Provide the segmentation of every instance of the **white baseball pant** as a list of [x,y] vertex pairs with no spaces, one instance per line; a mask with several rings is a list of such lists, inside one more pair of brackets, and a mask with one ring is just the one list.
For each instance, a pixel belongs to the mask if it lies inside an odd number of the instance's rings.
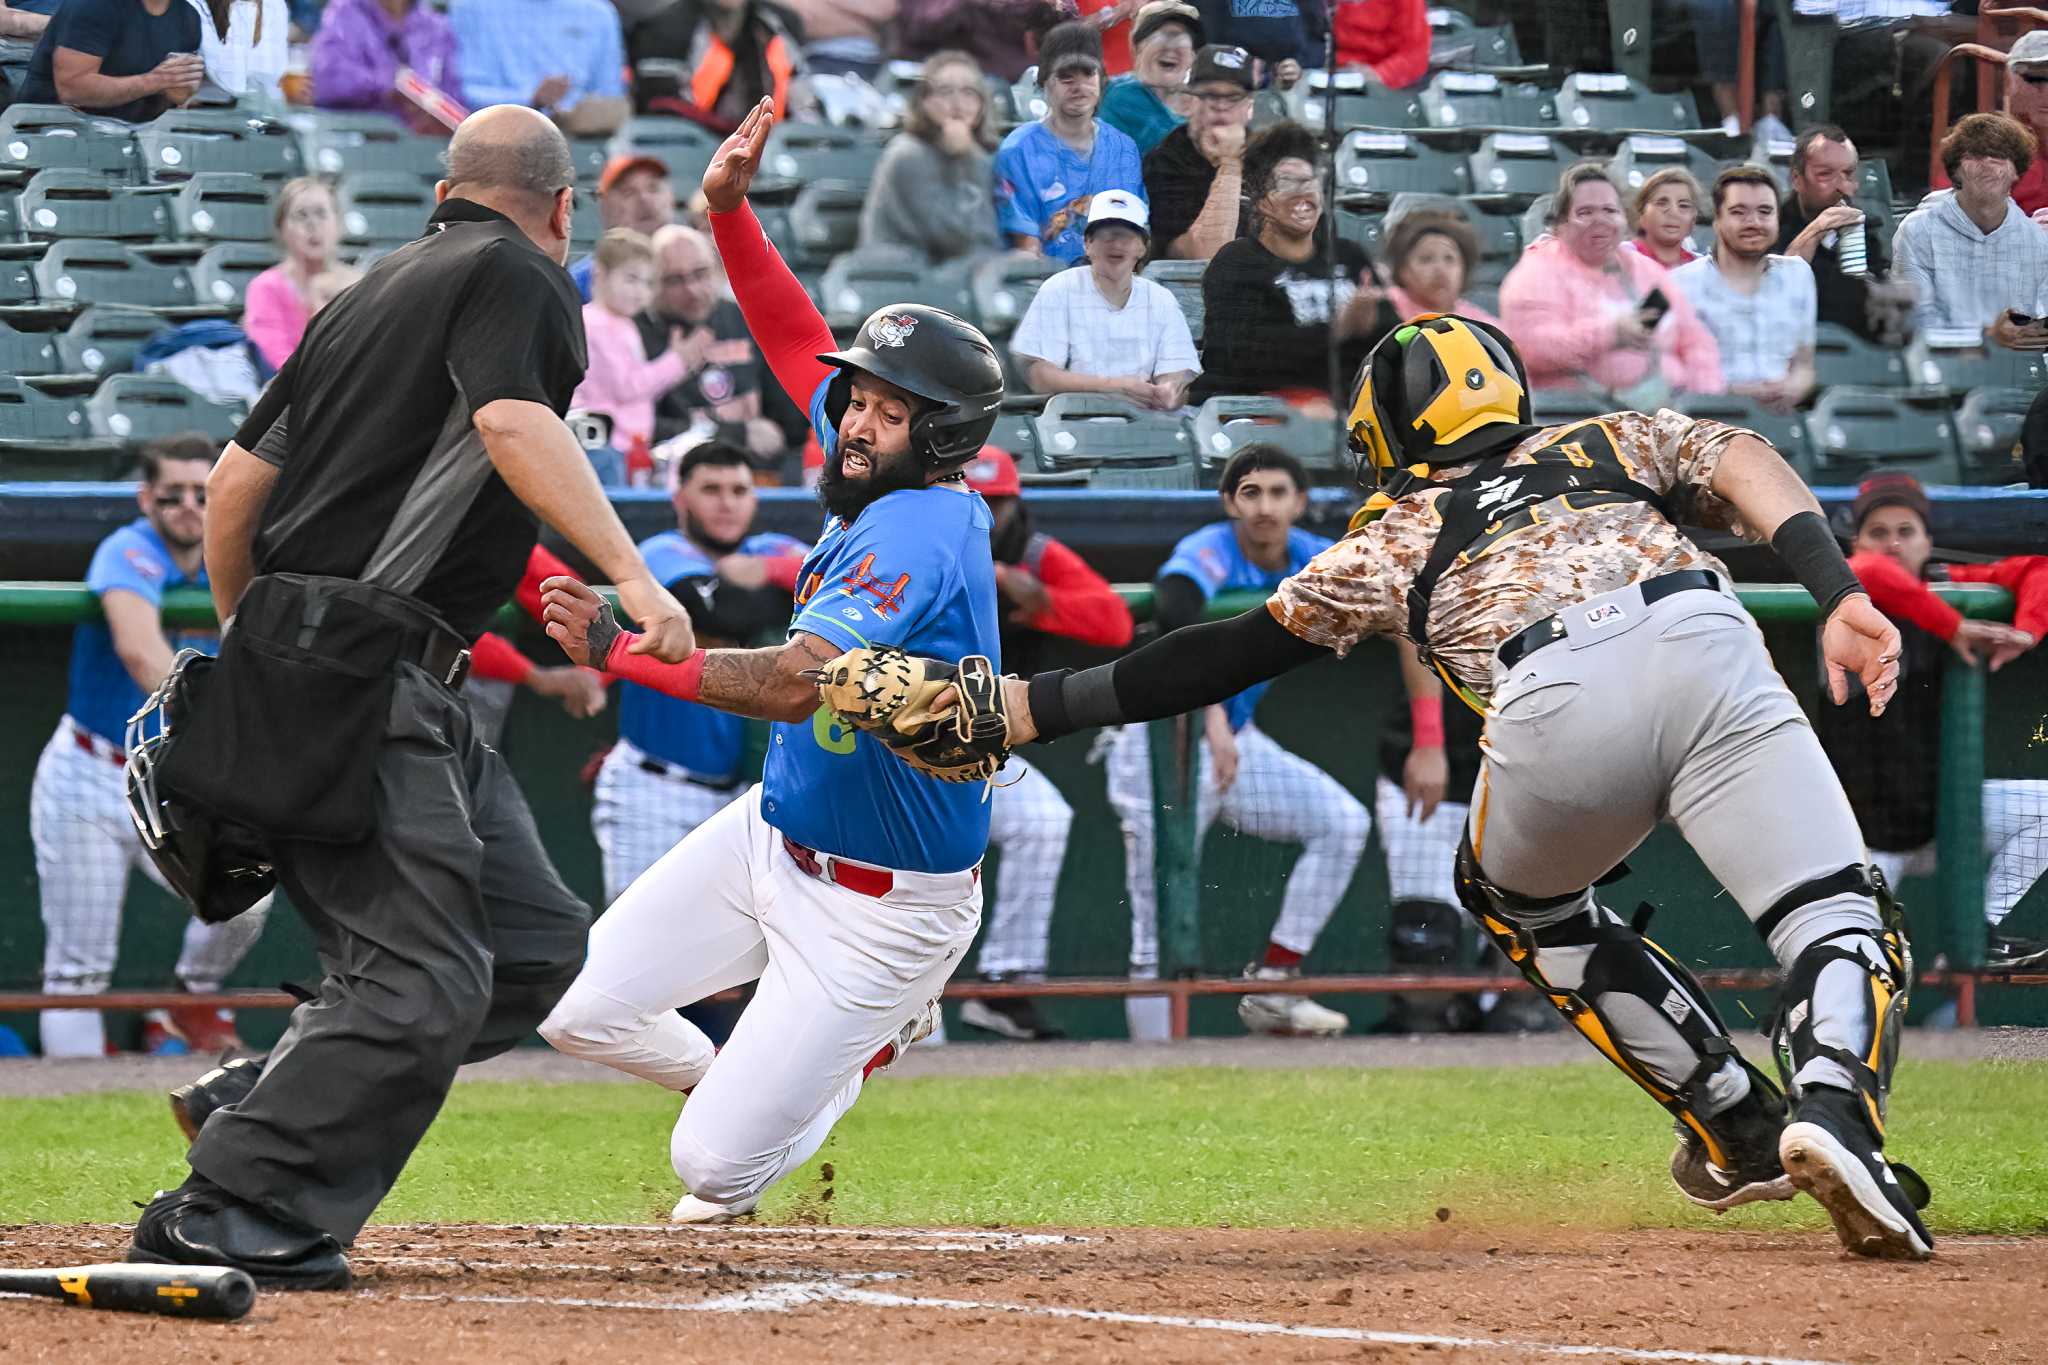
[[[1988,925],[1998,926],[2048,869],[2048,780],[1993,779],[1982,783],[1983,852],[1987,860],[1984,887],[1984,913]],[[1931,842],[1916,849],[1899,851],[1869,850],[1869,856],[1895,889],[1905,876],[1933,875],[1937,867],[1937,846]]]
[[1455,858],[1471,808],[1465,802],[1442,801],[1425,820],[1410,814],[1408,797],[1401,785],[1382,774],[1375,783],[1375,809],[1380,839],[1387,860],[1390,902],[1432,901],[1455,907],[1459,904],[1454,881]]
[[[554,1047],[691,1095],[672,1134],[672,1167],[693,1196],[720,1205],[751,1199],[808,1160],[861,1091],[864,1067],[944,986],[978,929],[982,901],[978,873],[893,873],[895,888],[881,898],[865,895],[805,873],[761,814],[758,785],[714,815],[659,860],[596,921],[583,971],[539,1030]],[[675,1009],[758,977],[759,987],[721,1050]]]
[[[1238,767],[1232,786],[1219,794],[1211,777],[1207,739],[1198,740],[1197,847],[1218,818],[1236,830],[1263,839],[1302,844],[1303,853],[1287,877],[1281,910],[1269,937],[1281,947],[1304,954],[1310,950],[1349,885],[1370,834],[1371,819],[1364,806],[1327,773],[1277,744],[1251,723],[1237,733]],[[1158,975],[1157,904],[1150,746],[1147,725],[1128,725],[1113,740],[1108,757],[1107,792],[1125,833],[1127,893],[1132,907],[1131,976],[1144,980]],[[1133,1039],[1160,1040],[1167,1037],[1168,1002],[1165,997],[1128,997],[1127,1020]]]
[[595,778],[591,819],[594,837],[602,856],[607,906],[617,900],[644,872],[695,829],[742,794],[741,786],[723,792],[687,781],[677,773],[655,773],[640,766],[649,756],[622,738],[606,756]]
[[[82,995],[104,992],[110,985],[118,953],[122,909],[130,871],[137,867],[164,889],[170,890],[142,846],[127,809],[125,771],[114,759],[120,750],[80,727],[67,714],[48,741],[37,764],[30,798],[30,822],[46,936],[42,987],[47,994]],[[190,991],[216,991],[260,935],[271,903],[268,897],[226,924],[208,924],[193,917],[186,928],[175,974]],[[105,1054],[104,1026],[98,1009],[44,1010],[39,1018],[44,1054],[51,1057],[97,1057]]]
[[1042,978],[1047,972],[1050,930],[1058,884],[1073,818],[1071,806],[1042,771],[1012,754],[992,796],[990,845],[1001,853],[987,932],[978,955],[977,970],[988,977]]

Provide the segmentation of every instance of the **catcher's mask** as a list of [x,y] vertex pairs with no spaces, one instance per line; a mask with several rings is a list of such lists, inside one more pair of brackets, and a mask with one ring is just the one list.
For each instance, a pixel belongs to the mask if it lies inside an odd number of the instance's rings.
[[853,371],[861,371],[898,387],[922,401],[910,429],[910,450],[926,470],[948,470],[976,458],[992,433],[1004,390],[1002,371],[993,346],[981,331],[952,313],[922,304],[896,304],[876,310],[858,329],[852,346],[817,356],[822,362],[837,367],[826,392],[825,413],[836,430],[849,405]]
[[129,815],[149,856],[172,888],[208,923],[222,922],[242,913],[274,889],[277,881],[259,837],[252,831],[221,822],[162,788],[159,781],[178,726],[191,709],[215,660],[193,649],[180,650],[165,678],[128,722],[124,736],[126,792]]
[[1415,465],[1440,466],[1459,464],[1485,453],[1495,444],[1488,428],[1503,424],[1525,426],[1532,422],[1526,370],[1506,333],[1484,322],[1452,314],[1425,314],[1393,330],[1376,345],[1360,368],[1347,424],[1359,486],[1371,491],[1394,469]]

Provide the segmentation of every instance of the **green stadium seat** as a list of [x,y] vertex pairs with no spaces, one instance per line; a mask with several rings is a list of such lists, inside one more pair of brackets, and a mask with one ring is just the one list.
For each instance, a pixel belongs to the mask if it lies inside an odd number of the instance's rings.
[[415,239],[423,233],[435,206],[432,190],[411,174],[387,172],[363,172],[344,177],[338,188],[344,244],[357,247],[392,247]]
[[1558,124],[1556,103],[1551,93],[1532,83],[1506,80],[1487,72],[1439,71],[1422,90],[1419,101],[1424,125],[1437,130],[1463,129],[1479,134],[1489,130],[1551,128]]
[[868,251],[839,257],[827,268],[820,285],[825,317],[834,330],[851,330],[876,309],[892,303],[923,303],[963,315],[970,311],[964,282],[936,273],[919,254],[892,251]]
[[225,242],[207,249],[190,268],[196,302],[211,304],[238,313],[243,305],[248,284],[257,274],[280,263],[281,257],[276,248],[258,243]]
[[113,476],[124,459],[120,444],[91,435],[81,399],[48,394],[16,377],[0,377],[0,479],[103,479]]
[[272,240],[274,229],[271,185],[257,177],[222,173],[205,173],[191,177],[171,199],[171,217],[176,236],[181,240],[209,245],[223,242],[266,243]]
[[1056,259],[1030,256],[1015,252],[996,252],[975,263],[970,272],[974,319],[984,332],[993,338],[1005,337],[1018,325],[1044,281],[1068,267]]
[[1361,71],[1339,72],[1333,83],[1322,70],[1307,71],[1301,121],[1320,130],[1326,119],[1325,99],[1335,95],[1334,124],[1340,131],[1358,128],[1418,128],[1424,126],[1423,110],[1414,94],[1387,89]]
[[196,308],[190,275],[180,266],[153,262],[117,242],[88,239],[70,239],[53,243],[44,257],[32,266],[39,306],[69,314],[93,304],[108,303],[153,310],[169,315],[215,311],[210,304]]
[[24,176],[48,169],[88,171],[119,184],[136,179],[136,152],[131,125],[114,120],[99,118],[59,105],[15,104],[0,113],[0,170]]
[[22,332],[0,323],[0,374],[31,377],[58,373],[61,368],[54,334],[42,332]]
[[1821,322],[1816,329],[1815,360],[1818,384],[1824,389],[1839,386],[1889,388],[1905,387],[1907,380],[1904,350],[1878,346],[1838,324]]
[[54,336],[60,374],[100,377],[131,370],[135,356],[150,339],[170,325],[161,315],[146,310],[103,305],[86,309],[66,330]]
[[1179,414],[1147,410],[1127,401],[1100,394],[1064,393],[1053,395],[1035,421],[1040,468],[1053,472],[1089,470],[1091,488],[1192,489],[1200,485],[1187,421]]
[[866,195],[864,186],[841,180],[825,180],[805,184],[789,207],[789,227],[792,265],[820,268],[827,266],[833,258],[853,250],[858,240],[860,221]]
[[1960,461],[1954,417],[1946,407],[1924,407],[1910,403],[1894,391],[1853,386],[1831,389],[1822,395],[1806,419],[1814,460],[1814,481],[1825,484],[1851,484],[1877,469],[1900,469],[1915,475],[1924,484],[1951,484],[1960,481]]
[[1488,133],[1468,161],[1468,177],[1472,190],[1468,197],[1486,207],[1524,209],[1533,199],[1553,192],[1566,162],[1559,145],[1545,133]]
[[[1907,381],[1916,394],[1960,394],[1979,389],[2039,389],[2048,385],[2048,356],[2035,352],[2017,351],[1986,343],[1975,330],[1950,336],[1938,331],[1918,335],[1906,348],[1905,363]],[[1961,345],[1948,345],[1949,341],[1965,342]]]
[[1037,69],[1035,65],[1026,70],[1020,78],[1008,86],[1010,103],[1018,124],[1026,123],[1043,118],[1047,108],[1043,93],[1036,83]]
[[2040,388],[2029,389],[2013,388],[1981,388],[1967,394],[1957,412],[1956,421],[1962,460],[1962,483],[1989,485],[2026,482],[2026,476],[2020,457],[2019,443],[2026,416]]
[[1830,120],[1833,57],[1840,30],[1834,14],[1802,15],[1796,11],[1793,0],[1767,0],[1785,51],[1791,122],[1798,132]]
[[1353,130],[1343,136],[1336,154],[1336,193],[1345,200],[1368,205],[1383,205],[1399,192],[1458,194],[1467,189],[1467,173],[1461,157],[1447,149],[1431,146],[1403,132]]
[[405,173],[432,182],[443,177],[446,140],[419,136],[388,114],[370,112],[310,111],[294,115],[289,121],[296,131],[303,160],[310,172],[333,180],[352,173],[373,171]]
[[[1002,134],[1026,121],[1018,112],[1013,88],[994,81],[985,81],[989,102],[988,115],[991,128]],[[911,87],[905,87],[902,92],[907,105]]]
[[[572,252],[579,256],[593,250],[604,230],[601,211],[594,197],[579,194],[574,201],[570,238]],[[422,234],[432,210],[431,191],[429,191],[428,212],[419,219],[418,225],[406,240],[411,240]],[[387,250],[403,243],[392,242],[384,244]],[[366,262],[359,268],[368,268]]]
[[1638,81],[1647,82],[1651,74],[1653,39],[1653,0],[1608,0],[1606,7],[1609,21],[1611,45],[1610,49],[1614,69]]
[[1516,66],[1521,64],[1520,51],[1512,28],[1506,25],[1481,26],[1465,11],[1444,7],[1432,7],[1427,12],[1431,35],[1430,65],[1434,68],[1458,68]]
[[176,183],[201,172],[227,172],[251,174],[276,182],[304,174],[304,163],[296,136],[281,122],[231,110],[172,110],[137,128],[135,135],[139,170],[149,182]]
[[1363,248],[1377,260],[1383,255],[1387,214],[1382,212],[1366,212],[1341,202],[1335,208],[1333,220],[1339,240],[1349,241]]
[[1617,410],[1619,405],[1614,396],[1602,390],[1587,388],[1533,388],[1530,393],[1532,412],[1535,422],[1544,426],[1562,425],[1604,415]]
[[1813,465],[1803,414],[1777,414],[1745,396],[1730,394],[1706,395],[1684,394],[1673,396],[1670,406],[1696,419],[1717,421],[1752,430],[1769,442],[1803,478],[1810,478]]
[[867,186],[872,180],[883,144],[860,130],[825,124],[778,123],[770,134],[762,155],[762,164],[749,194],[760,196],[791,196],[808,183],[829,179]]
[[234,436],[242,418],[236,409],[213,404],[176,380],[155,375],[119,374],[109,377],[84,404],[89,427],[94,435],[131,445],[195,430],[224,443]]
[[[1670,166],[1688,170],[1704,190],[1709,190],[1718,172],[1716,161],[1705,149],[1683,139],[1651,134],[1633,134],[1625,137],[1609,164],[1610,173],[1622,187],[1622,197],[1625,204],[1650,176]],[[1704,222],[1711,219],[1711,197],[1705,196],[1697,209]]]
[[1204,483],[1212,487],[1223,466],[1240,447],[1257,441],[1277,445],[1298,457],[1318,484],[1348,484],[1353,478],[1353,463],[1343,444],[1336,421],[1311,417],[1279,398],[1266,395],[1237,396],[1219,395],[1204,403],[1193,418],[1192,435]]
[[1564,135],[1619,135],[1631,132],[1697,131],[1700,124],[1690,91],[1669,95],[1655,94],[1643,84],[1622,74],[1577,72],[1567,76],[1556,97],[1557,122]]
[[1168,289],[1180,306],[1194,340],[1199,345],[1202,340],[1205,308],[1202,290],[1202,280],[1207,268],[1207,261],[1173,260],[1153,260],[1144,267],[1143,276]]
[[1042,468],[1038,452],[1035,420],[1047,402],[1045,396],[1012,392],[1006,394],[998,413],[996,424],[988,442],[1009,453],[1016,462],[1021,472]]
[[609,144],[610,155],[644,155],[659,158],[668,168],[672,184],[676,186],[681,197],[688,198],[687,189],[699,181],[722,140],[703,126],[684,118],[644,115],[629,119]]
[[569,142],[578,188],[585,193],[593,193],[610,156],[610,141],[604,138],[570,138]]
[[1254,96],[1250,128],[1255,132],[1271,125],[1294,117],[1293,110],[1284,94],[1271,88],[1257,92]]
[[43,241],[65,238],[96,238],[134,242],[154,241],[164,235],[170,220],[166,195],[114,185],[97,172],[77,170],[47,170],[36,173],[21,193],[18,209],[20,227],[26,240]]

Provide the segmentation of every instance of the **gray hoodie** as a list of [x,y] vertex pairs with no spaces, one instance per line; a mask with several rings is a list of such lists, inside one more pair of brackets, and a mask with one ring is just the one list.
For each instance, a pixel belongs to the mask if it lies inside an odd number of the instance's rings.
[[1959,205],[1953,189],[1931,192],[1900,224],[1893,242],[1894,278],[1910,280],[1918,291],[1912,319],[1918,332],[1936,328],[1983,329],[2007,309],[2038,318],[2048,311],[2048,229],[2034,223],[2016,203],[2008,200],[2005,220],[1990,234],[1983,233]]

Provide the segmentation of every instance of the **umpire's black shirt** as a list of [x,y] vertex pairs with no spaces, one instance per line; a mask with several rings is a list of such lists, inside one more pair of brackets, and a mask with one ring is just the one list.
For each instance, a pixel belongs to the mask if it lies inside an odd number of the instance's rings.
[[587,355],[578,294],[566,271],[538,249],[508,218],[473,202],[451,198],[436,209],[426,235],[387,256],[319,313],[236,437],[239,445],[281,466],[280,476],[262,516],[253,551],[257,573],[301,573],[362,580],[414,597],[436,611],[468,640],[481,633],[515,589],[536,539],[536,520],[496,473],[472,421],[476,410],[497,399],[531,400],[563,414],[585,372]]

